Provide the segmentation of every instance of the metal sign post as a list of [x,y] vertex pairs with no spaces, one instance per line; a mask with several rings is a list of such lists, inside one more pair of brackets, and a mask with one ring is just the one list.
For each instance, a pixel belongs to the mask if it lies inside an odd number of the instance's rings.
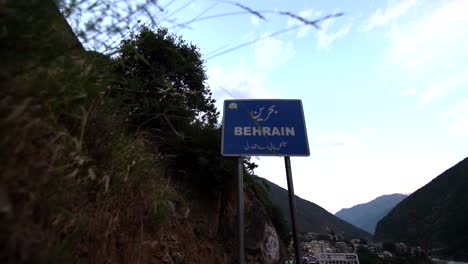
[[294,195],[294,190],[292,176],[290,158],[291,157],[287,156],[285,158],[284,156],[286,172],[287,179],[288,193],[290,213],[291,219],[293,238],[294,247],[295,251],[295,257],[296,263],[300,264],[301,259],[300,244],[297,233],[296,212],[296,207]]
[[238,264],[245,264],[244,239],[244,213],[243,190],[243,158],[242,156],[238,158],[238,171],[237,188],[238,186],[237,195],[237,214],[238,234]]
[[243,264],[245,260],[244,243],[244,219],[243,196],[243,156],[285,156],[285,161],[289,195],[289,201],[296,260],[296,264],[300,264],[301,256],[295,213],[296,209],[295,205],[293,184],[291,171],[290,156],[310,156],[307,133],[301,100],[275,100],[263,99],[261,100],[224,100],[221,152],[223,156],[233,156],[238,158],[238,189],[237,198],[238,228],[238,263]]

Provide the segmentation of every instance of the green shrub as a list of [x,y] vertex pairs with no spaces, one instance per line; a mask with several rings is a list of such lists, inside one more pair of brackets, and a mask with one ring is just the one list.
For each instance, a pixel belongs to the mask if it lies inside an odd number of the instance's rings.
[[[269,188],[262,179],[256,178],[248,173],[245,178],[247,184],[253,191],[256,197],[267,211],[271,218],[274,226],[280,238],[285,244],[285,245],[289,245],[291,238],[289,229],[287,223],[281,210],[278,206],[274,205],[271,200],[269,194]],[[251,162],[248,159],[247,162]]]
[[200,122],[214,126],[217,121],[217,114],[211,94],[206,82],[207,78],[200,53],[195,45],[186,43],[182,38],[169,34],[167,29],[160,28],[154,32],[143,25],[137,33],[132,33],[129,38],[123,41],[119,49],[118,57],[115,61],[116,72],[122,77],[118,87],[113,91],[116,95],[122,97],[129,110],[129,118],[134,128],[168,129],[177,134],[183,135],[181,131],[195,122]]

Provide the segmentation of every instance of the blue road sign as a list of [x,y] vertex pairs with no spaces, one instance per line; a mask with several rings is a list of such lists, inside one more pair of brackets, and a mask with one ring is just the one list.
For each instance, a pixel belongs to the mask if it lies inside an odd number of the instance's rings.
[[301,100],[273,100],[263,99],[261,100],[224,100],[223,124],[222,141],[222,155],[227,156],[310,156],[302,104]]

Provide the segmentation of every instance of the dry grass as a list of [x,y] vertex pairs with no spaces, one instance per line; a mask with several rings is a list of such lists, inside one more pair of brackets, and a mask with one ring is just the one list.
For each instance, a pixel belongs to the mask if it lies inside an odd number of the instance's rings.
[[[130,135],[126,133],[123,119],[116,109],[111,99],[106,97],[105,93],[96,93],[96,88],[83,87],[76,78],[68,79],[72,83],[63,83],[68,89],[56,90],[44,86],[52,85],[57,87],[67,80],[70,72],[41,69],[10,81],[6,96],[0,100],[0,153],[1,157],[0,200],[0,239],[5,242],[0,248],[0,263],[77,263],[147,263],[150,254],[145,245],[148,236],[156,236],[174,215],[173,205],[183,200],[174,190],[168,179],[163,177],[165,169],[157,150],[149,150],[144,134]],[[87,82],[97,78],[91,70],[87,75],[81,75]],[[97,96],[73,97],[87,90]],[[71,71],[77,71],[86,67],[80,60]],[[48,80],[44,82],[37,82],[39,77]],[[45,91],[48,96],[41,96],[40,91]]]

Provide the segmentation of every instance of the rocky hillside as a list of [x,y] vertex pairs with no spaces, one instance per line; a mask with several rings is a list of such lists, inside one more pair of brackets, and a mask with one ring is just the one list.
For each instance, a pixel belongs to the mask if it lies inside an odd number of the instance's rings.
[[407,197],[407,195],[399,194],[391,194],[387,195],[380,196],[373,200],[367,203],[357,205],[350,208],[342,209],[335,214],[339,218],[348,222],[374,235],[376,224],[393,208],[400,202]]
[[[236,160],[219,156],[221,136],[213,100],[207,86],[203,63],[197,47],[161,29],[155,31],[142,27],[124,40],[112,58],[96,52],[85,51],[52,1],[25,1],[8,0],[0,2],[0,16],[2,20],[0,85],[2,92],[0,103],[0,239],[0,263],[236,263],[235,189]],[[252,189],[254,185],[247,183],[244,192],[245,200],[246,254],[248,263],[283,263],[285,247],[270,211]]]
[[434,179],[429,183],[412,194],[395,207],[393,210],[378,223],[376,230],[376,238],[383,241],[394,241],[405,242],[411,245],[418,245],[429,251],[433,254],[445,258],[453,258],[468,261],[468,157]]
[[[369,233],[354,226],[340,219],[319,206],[313,203],[296,196],[297,218],[299,232],[312,232],[320,234],[328,234],[332,231],[349,239],[355,237],[369,239],[372,237]],[[263,178],[257,177],[256,180],[266,185],[272,202],[280,208],[289,226],[290,226],[290,218],[288,198],[288,191],[277,185]]]

